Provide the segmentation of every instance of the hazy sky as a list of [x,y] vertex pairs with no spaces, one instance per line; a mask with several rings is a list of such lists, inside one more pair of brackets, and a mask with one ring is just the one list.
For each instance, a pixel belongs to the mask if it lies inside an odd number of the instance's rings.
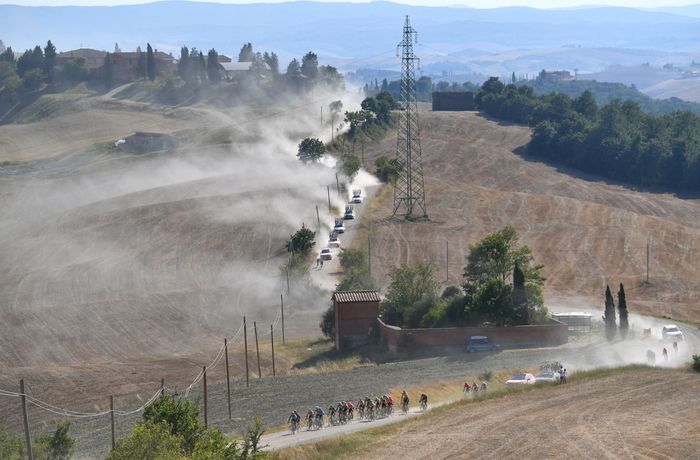
[[[461,5],[479,8],[483,8],[518,5],[540,8],[555,8],[588,5],[611,5],[635,7],[663,7],[690,4],[692,0],[601,0],[470,0],[394,0],[398,3],[432,6]],[[148,3],[148,1],[140,0],[0,0],[0,4],[35,5],[47,5],[51,6],[62,5],[111,5]],[[249,0],[222,0],[217,3],[256,3],[259,1]],[[357,2],[363,0],[320,0],[324,1],[346,1]],[[264,0],[268,2],[277,2],[285,0]]]

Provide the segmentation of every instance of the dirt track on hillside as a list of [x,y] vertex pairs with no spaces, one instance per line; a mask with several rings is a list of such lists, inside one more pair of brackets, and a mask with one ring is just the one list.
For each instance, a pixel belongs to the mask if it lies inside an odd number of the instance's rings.
[[[393,265],[429,258],[435,265],[440,279],[445,280],[447,254],[449,250],[449,284],[459,285],[469,246],[487,234],[510,224],[516,228],[523,243],[531,247],[536,262],[544,264],[546,294],[551,298],[584,297],[584,306],[601,307],[605,284],[616,290],[618,283],[624,283],[630,310],[697,321],[700,317],[700,278],[696,275],[700,258],[700,206],[698,200],[680,198],[672,194],[637,191],[592,177],[583,177],[570,170],[564,171],[519,154],[530,138],[530,128],[489,121],[475,113],[424,111],[421,115],[421,136],[429,222],[412,223],[390,217],[392,210],[392,193],[379,194],[383,199],[368,216],[372,222],[372,271],[384,280]],[[371,165],[379,154],[392,155],[395,150],[395,134],[391,133],[378,144],[365,149],[366,165]],[[645,284],[647,240],[650,244],[650,284]]]
[[362,454],[362,458],[424,458],[437,459],[460,458],[680,458],[698,458],[700,450],[700,424],[698,420],[700,381],[695,374],[684,371],[666,372],[655,370],[643,370],[579,382],[559,386],[543,391],[517,393],[493,400],[460,406],[430,418],[430,424],[419,418],[402,427],[394,434]]

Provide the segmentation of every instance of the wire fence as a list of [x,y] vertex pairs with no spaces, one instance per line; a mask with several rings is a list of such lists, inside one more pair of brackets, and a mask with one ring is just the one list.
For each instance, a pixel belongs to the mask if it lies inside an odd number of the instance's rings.
[[[102,457],[110,450],[118,435],[128,434],[132,427],[142,419],[137,415],[143,412],[163,394],[171,394],[178,398],[187,399],[196,404],[201,404],[204,392],[211,391],[202,384],[206,374],[220,367],[235,348],[240,346],[247,335],[245,360],[249,361],[251,352],[255,361],[258,343],[273,345],[273,331],[281,329],[280,322],[284,314],[283,309],[288,307],[281,296],[281,306],[276,307],[277,313],[268,329],[257,331],[257,337],[252,337],[250,333],[253,328],[243,317],[238,328],[230,337],[226,337],[209,364],[201,368],[195,377],[186,385],[180,388],[165,386],[162,379],[160,385],[146,400],[134,407],[127,409],[116,409],[112,406],[107,410],[84,411],[59,406],[35,395],[28,382],[20,381],[20,388],[24,388],[24,392],[0,388],[0,398],[9,398],[16,399],[17,412],[26,420],[24,429],[32,434],[38,427],[40,432],[52,428],[54,422],[70,421],[77,427],[76,444],[82,455]],[[203,408],[199,414],[210,413],[209,424],[226,425],[229,429],[236,428],[235,424],[223,423],[227,420],[226,411]],[[224,391],[227,386],[216,385],[217,406],[231,404],[230,394]],[[83,401],[76,395],[74,399],[76,406],[83,407],[89,404]],[[111,423],[115,425],[115,435],[109,435]],[[226,379],[229,379],[228,368],[230,362],[226,362]],[[267,353],[275,350],[270,346],[270,350],[262,349]],[[222,376],[217,374],[220,381]]]

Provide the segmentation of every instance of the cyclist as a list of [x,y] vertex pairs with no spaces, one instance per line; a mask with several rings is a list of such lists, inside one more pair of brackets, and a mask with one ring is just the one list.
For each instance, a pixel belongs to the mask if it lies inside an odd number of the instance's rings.
[[484,381],[482,381],[481,386],[481,390],[484,391],[487,389],[487,383]]
[[402,409],[403,413],[408,413],[409,403],[410,402],[409,397],[405,390],[403,390],[401,395]]
[[296,410],[293,410],[290,414],[289,419],[288,417],[288,422],[290,425],[292,434],[293,434],[298,430],[298,426],[300,421],[300,416]]
[[394,402],[392,397],[393,396],[389,395],[387,397],[387,409],[390,416],[393,412],[393,406]]
[[315,409],[315,424],[316,428],[322,428],[323,424],[323,419],[324,413],[322,409],[318,406],[316,406]]
[[468,382],[465,381],[463,388],[463,393],[469,393],[469,392],[471,388]]
[[666,348],[664,347],[662,351],[663,356],[666,361],[668,360],[668,352]]
[[678,351],[678,345],[676,341],[674,341],[673,344],[674,352],[677,353]]
[[309,408],[306,415],[307,423],[307,431],[309,431],[313,428],[314,412]]
[[363,419],[365,415],[365,403],[364,399],[361,398],[358,403],[358,415],[359,419]]
[[350,421],[353,419],[354,415],[354,406],[351,400],[347,402],[348,416],[348,421]]
[[427,409],[428,402],[428,398],[427,394],[423,393],[421,393],[419,401],[421,410],[424,411]]
[[329,425],[330,426],[334,425],[336,424],[336,420],[335,415],[336,415],[336,411],[335,407],[331,404],[328,409],[329,421],[328,419]]

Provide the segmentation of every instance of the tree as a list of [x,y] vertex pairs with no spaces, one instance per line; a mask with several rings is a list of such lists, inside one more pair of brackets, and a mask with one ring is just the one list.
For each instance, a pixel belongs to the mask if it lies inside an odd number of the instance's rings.
[[45,452],[46,457],[50,460],[68,460],[73,456],[75,440],[68,435],[70,424],[69,422],[59,424],[53,436],[47,435],[40,435],[34,440],[35,448],[34,447],[35,458],[40,458],[44,455],[38,455],[37,451]]
[[115,42],[114,47],[114,54],[121,53],[122,51],[119,46],[118,43]]
[[0,55],[0,62],[7,62],[14,65],[16,62],[15,58],[14,53],[11,47],[9,47],[3,51]]
[[480,285],[473,298],[470,307],[470,312],[476,315],[480,321],[484,321],[497,326],[502,326],[515,324],[516,312],[512,302],[512,287],[499,277],[492,277]]
[[337,100],[332,102],[329,104],[329,111],[332,113],[338,113],[342,112],[343,104],[341,100]]
[[209,49],[207,60],[207,74],[209,82],[216,82],[220,81],[221,77],[221,72],[220,74],[221,66],[219,60],[218,54],[215,49]]
[[263,59],[273,76],[277,76],[280,72],[279,67],[279,60],[277,55],[273,52],[270,53],[266,52],[263,55]]
[[516,81],[516,77],[515,72],[513,72],[511,78],[511,83],[514,84],[515,84],[517,80]]
[[54,73],[56,54],[56,48],[49,39],[44,49],[44,57],[43,66],[44,74],[48,83],[53,83],[54,79]]
[[306,138],[298,145],[298,151],[297,156],[303,163],[315,162],[321,159],[325,153],[325,146],[319,139],[313,138]]
[[342,168],[341,168],[343,172],[347,177],[351,179],[355,176],[362,166],[360,158],[353,154],[349,153],[344,155],[343,154]]
[[289,64],[286,72],[285,77],[288,83],[295,89],[300,88],[302,76],[301,71],[300,65],[296,58],[291,60]]
[[[417,317],[418,321],[422,318],[423,314],[419,315],[415,313],[418,308],[426,306],[418,303],[423,299],[436,299],[439,286],[434,277],[434,266],[429,262],[418,262],[413,265],[404,264],[393,268],[389,274],[390,282],[385,299],[380,305],[380,309],[383,320],[389,324],[400,326],[408,319],[413,319]],[[429,305],[425,312],[429,309]]]
[[147,45],[146,62],[147,74],[149,81],[154,81],[156,76],[156,64],[153,50],[149,42]]
[[249,42],[243,45],[239,53],[238,62],[253,62],[255,56],[253,50],[253,45]]
[[147,76],[147,71],[146,56],[141,50],[138,46],[137,51],[137,61],[135,69],[136,78],[145,80]]
[[170,426],[165,422],[144,422],[134,426],[129,435],[119,438],[114,449],[107,456],[107,460],[130,460],[134,459],[153,460],[162,460],[180,458],[182,457],[182,452],[180,448],[181,442],[181,438],[171,433]]
[[390,159],[383,155],[374,160],[376,169],[375,174],[385,183],[395,184],[403,169],[403,163],[397,158]]
[[525,286],[525,276],[516,261],[513,271],[513,279],[512,302],[516,311],[520,311],[522,315],[522,324],[528,324],[529,320],[527,300]]
[[43,71],[37,68],[26,71],[22,80],[22,84],[26,89],[31,91],[36,90],[40,88],[44,79]]
[[366,252],[362,249],[344,248],[338,256],[343,271],[341,281],[336,287],[336,291],[345,291],[358,290],[375,289],[376,286],[370,275],[368,262]]
[[492,278],[499,278],[505,283],[513,272],[516,262],[524,274],[526,280],[540,283],[545,280],[540,273],[542,266],[531,266],[532,256],[528,246],[518,246],[518,237],[515,229],[511,226],[507,226],[502,229],[485,237],[475,245],[471,245],[463,275],[467,283],[478,285]]
[[619,325],[620,336],[625,339],[629,329],[628,312],[626,302],[624,287],[621,282],[618,293],[618,303]]
[[301,70],[301,74],[306,77],[308,81],[313,82],[317,79],[319,74],[318,65],[318,59],[316,54],[310,51],[302,58]]
[[303,223],[302,226],[295,234],[291,235],[285,246],[288,252],[301,255],[305,257],[308,255],[311,249],[315,244],[314,237],[315,239],[315,232],[306,227]]
[[323,314],[319,326],[324,336],[330,339],[335,339],[335,310],[332,304]]
[[149,423],[155,426],[159,426],[163,424],[168,428],[171,435],[179,440],[180,447],[184,452],[188,454],[192,452],[197,441],[203,432],[203,428],[199,420],[199,408],[188,400],[177,400],[171,395],[164,394],[144,410],[143,417],[145,423]]
[[104,60],[103,77],[106,90],[112,89],[114,82],[113,59],[111,53],[106,53]]
[[603,318],[605,325],[606,338],[611,341],[614,337],[616,332],[616,328],[615,307],[614,302],[609,286],[606,286],[605,299],[605,313]]
[[239,446],[237,442],[233,442],[225,437],[221,431],[217,428],[211,428],[205,432],[198,440],[192,454],[192,458],[198,460],[242,460],[247,457],[247,453],[245,454],[239,450]]

